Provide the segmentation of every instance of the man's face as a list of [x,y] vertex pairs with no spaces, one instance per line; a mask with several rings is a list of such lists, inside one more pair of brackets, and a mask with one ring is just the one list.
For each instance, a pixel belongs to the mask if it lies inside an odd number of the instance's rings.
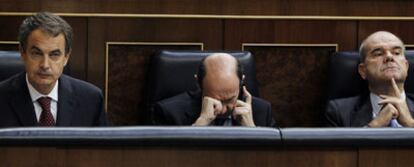
[[390,34],[381,34],[383,35],[376,36],[367,41],[366,46],[366,60],[359,65],[359,71],[362,78],[366,79],[370,83],[383,82],[389,82],[393,78],[397,81],[404,82],[407,75],[408,66],[408,62],[405,57],[402,43],[399,39],[394,36]]
[[230,115],[232,110],[233,111],[236,106],[238,98],[239,92],[239,80],[236,74],[234,77],[230,77],[226,79],[220,80],[216,80],[216,79],[212,77],[208,78],[208,77],[204,79],[203,84],[203,96],[207,96],[215,99],[221,101],[221,102],[223,106],[223,113],[227,113],[224,116]]
[[54,86],[56,82],[60,76],[69,58],[69,53],[65,53],[65,39],[63,34],[59,34],[58,36],[54,37],[44,32],[40,29],[35,29],[37,30],[32,31],[27,40],[27,46],[25,52],[21,47],[21,52],[22,58],[24,62],[29,81],[33,86],[36,89],[42,93],[50,93],[48,92],[42,92],[42,90],[50,91]]

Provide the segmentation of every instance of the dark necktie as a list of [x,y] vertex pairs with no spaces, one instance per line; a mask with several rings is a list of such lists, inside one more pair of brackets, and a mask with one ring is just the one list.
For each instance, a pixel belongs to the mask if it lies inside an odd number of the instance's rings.
[[47,97],[42,97],[37,100],[39,103],[42,109],[42,110],[39,121],[39,125],[42,126],[55,126],[55,122],[51,112],[50,106],[51,102],[51,98]]

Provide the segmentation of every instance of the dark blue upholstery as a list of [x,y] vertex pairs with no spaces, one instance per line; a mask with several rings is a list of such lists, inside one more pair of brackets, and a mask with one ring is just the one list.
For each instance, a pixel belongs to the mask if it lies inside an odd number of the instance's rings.
[[350,146],[354,147],[363,146],[397,146],[401,145],[406,146],[414,146],[414,128],[285,128],[280,130],[282,137],[283,145],[286,146],[343,146]]
[[24,66],[23,62],[20,57],[20,53],[16,51],[0,51],[0,81],[2,81],[20,72],[24,71]]
[[218,127],[117,127],[115,128],[16,128],[0,129],[0,145],[103,145],[112,146],[116,145],[135,146],[139,145],[146,146],[164,146],[173,145],[196,146],[218,146],[222,145],[229,146],[260,146],[279,145],[281,140],[278,129],[266,128],[226,127],[228,128]]
[[10,128],[0,129],[0,146],[103,146],[167,146],[194,147],[229,146],[238,148],[243,147],[283,148],[299,147],[303,146],[318,147],[365,147],[378,146],[383,147],[406,146],[414,146],[414,128],[283,128],[279,129],[267,128],[227,127],[151,127],[140,126],[142,127],[117,127],[87,128]]

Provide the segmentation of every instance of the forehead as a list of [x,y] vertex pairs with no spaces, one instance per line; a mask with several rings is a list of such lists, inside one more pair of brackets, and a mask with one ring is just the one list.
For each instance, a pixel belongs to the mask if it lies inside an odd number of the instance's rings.
[[34,45],[41,48],[50,48],[52,47],[57,48],[55,47],[59,48],[63,46],[64,48],[65,40],[63,33],[56,36],[53,36],[45,32],[40,29],[35,29],[37,30],[32,31],[29,36],[28,39],[28,46]]
[[369,52],[378,49],[388,49],[403,48],[403,43],[398,38],[393,35],[389,34],[381,34],[369,38],[367,41],[367,51]]
[[227,76],[229,77],[225,79],[213,77],[206,77],[203,82],[203,93],[208,96],[211,96],[215,98],[227,98],[231,96],[237,95],[239,87],[239,81],[237,77],[238,76]]

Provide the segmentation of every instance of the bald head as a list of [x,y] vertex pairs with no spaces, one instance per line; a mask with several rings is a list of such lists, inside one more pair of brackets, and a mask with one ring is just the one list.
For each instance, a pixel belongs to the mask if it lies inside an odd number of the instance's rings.
[[226,78],[236,76],[237,78],[237,60],[232,56],[228,54],[224,53],[216,53],[207,57],[204,61],[204,65],[206,69],[206,74],[205,79],[211,78],[215,78],[218,80],[226,80]]
[[208,96],[221,101],[225,104],[229,104],[228,107],[233,108],[235,104],[237,98],[239,94],[240,83],[240,79],[242,76],[242,70],[237,59],[234,57],[226,53],[214,53],[205,58],[200,66],[198,76],[199,83],[202,89],[203,96]]
[[399,46],[402,46],[404,52],[405,52],[405,48],[403,42],[395,35],[389,32],[385,31],[377,31],[368,36],[361,44],[359,51],[361,58],[361,62],[364,62],[369,51],[370,52],[372,50],[369,50],[371,45],[375,45],[383,43],[394,43]]

